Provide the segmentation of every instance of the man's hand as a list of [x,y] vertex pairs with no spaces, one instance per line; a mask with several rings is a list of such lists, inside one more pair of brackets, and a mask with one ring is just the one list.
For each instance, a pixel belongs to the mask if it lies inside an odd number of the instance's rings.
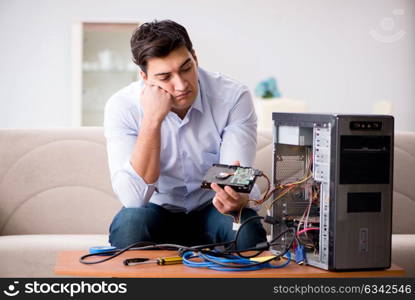
[[171,109],[173,101],[172,96],[166,91],[156,85],[146,84],[141,94],[141,102],[144,112],[144,117],[152,120],[157,122],[161,122],[169,112]]
[[[240,194],[228,186],[225,186],[223,190],[218,184],[212,182],[211,187],[216,193],[215,197],[213,199],[213,204],[217,210],[223,214],[227,214],[233,211],[239,211],[242,207],[246,205],[246,204],[249,199],[249,194]],[[240,166],[240,161],[236,161],[232,164],[235,165]]]
[[161,125],[163,120],[170,110],[172,105],[172,96],[167,92],[156,85],[146,84],[141,93],[141,104],[144,110],[144,114],[134,148],[130,158],[130,162],[137,174],[141,176],[146,183],[155,183],[160,175],[160,163]]

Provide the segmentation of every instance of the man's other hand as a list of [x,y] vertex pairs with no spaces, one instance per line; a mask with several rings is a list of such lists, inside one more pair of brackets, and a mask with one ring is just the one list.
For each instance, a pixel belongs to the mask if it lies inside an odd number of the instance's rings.
[[[223,190],[218,184],[212,182],[211,187],[216,193],[215,197],[213,199],[213,204],[217,210],[223,214],[227,214],[233,211],[239,211],[242,207],[246,205],[246,204],[249,199],[249,194],[241,194],[232,189],[230,186],[225,186]],[[236,161],[232,164],[235,165],[240,166],[240,161]]]
[[144,112],[144,117],[153,120],[157,122],[161,122],[169,112],[171,109],[173,101],[171,94],[156,85],[146,84],[143,89],[141,93],[141,102]]

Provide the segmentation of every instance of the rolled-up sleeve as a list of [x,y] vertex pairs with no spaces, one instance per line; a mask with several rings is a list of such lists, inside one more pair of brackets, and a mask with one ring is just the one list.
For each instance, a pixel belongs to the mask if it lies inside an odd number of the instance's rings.
[[226,164],[231,164],[234,160],[239,160],[242,166],[252,166],[255,160],[257,137],[257,119],[251,96],[249,91],[245,86],[241,91],[237,91],[239,96],[230,111],[226,125],[223,131],[220,153],[220,162]]
[[131,154],[134,148],[138,133],[137,122],[131,114],[131,109],[122,107],[119,97],[113,96],[107,103],[105,108],[104,127],[104,132],[107,144],[107,151],[109,168],[111,177],[111,181],[113,189],[118,198],[125,207],[138,207],[142,206],[148,202],[156,189],[157,191],[157,182],[152,184],[147,184],[141,176],[135,171],[130,162]]
[[[241,166],[252,167],[255,160],[257,139],[257,119],[251,95],[247,87],[243,87],[238,92],[237,100],[230,112],[227,124],[223,132],[220,153],[220,162],[224,164],[232,164],[234,161],[239,160]],[[260,195],[259,188],[255,185],[250,194],[250,198],[255,199],[259,199]]]

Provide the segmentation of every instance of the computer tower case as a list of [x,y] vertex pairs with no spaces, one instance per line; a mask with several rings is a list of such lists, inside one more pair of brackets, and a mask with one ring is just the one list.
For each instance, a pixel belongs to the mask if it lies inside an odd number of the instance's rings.
[[[357,115],[290,113],[273,113],[273,163],[272,186],[278,188],[271,199],[272,206],[269,213],[279,222],[271,227],[271,239],[288,227],[296,226],[298,244],[304,245],[305,263],[317,267],[328,270],[380,269],[391,267],[391,251],[394,127],[394,120],[392,116],[382,115]],[[273,252],[280,253],[290,239],[286,234],[280,240],[278,245],[272,247]]]

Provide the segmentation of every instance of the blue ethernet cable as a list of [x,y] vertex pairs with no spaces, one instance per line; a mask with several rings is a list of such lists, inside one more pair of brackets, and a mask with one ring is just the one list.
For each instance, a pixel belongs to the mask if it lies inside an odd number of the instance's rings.
[[[260,264],[256,262],[249,259],[242,258],[234,255],[229,255],[223,258],[201,253],[198,254],[192,251],[188,251],[183,254],[183,262],[186,266],[200,268],[209,268],[214,270],[223,271],[249,271],[262,269],[267,268],[282,268],[286,266],[290,263],[291,257],[290,251],[285,254],[287,261],[280,265],[273,265],[267,262]],[[197,262],[190,260],[194,258],[200,258],[204,260],[201,262]],[[247,266],[240,266],[245,265]]]

